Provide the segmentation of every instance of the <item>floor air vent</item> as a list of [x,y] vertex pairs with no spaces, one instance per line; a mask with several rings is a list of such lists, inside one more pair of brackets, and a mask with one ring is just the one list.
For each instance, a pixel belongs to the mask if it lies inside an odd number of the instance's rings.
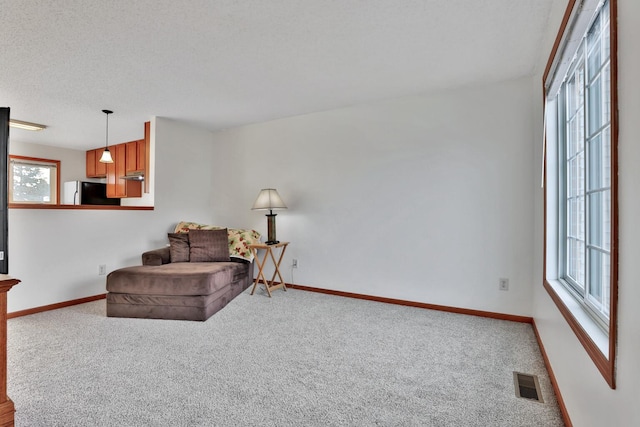
[[544,402],[542,396],[537,376],[533,375],[514,372],[515,393],[517,397],[523,398],[543,403]]

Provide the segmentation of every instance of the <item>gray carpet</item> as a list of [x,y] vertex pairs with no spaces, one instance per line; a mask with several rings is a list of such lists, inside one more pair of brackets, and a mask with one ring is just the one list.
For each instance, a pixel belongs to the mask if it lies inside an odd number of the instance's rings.
[[[460,426],[562,426],[561,416],[530,325],[290,290],[275,292],[271,300],[261,291],[252,296],[245,292],[206,322],[106,318],[104,300],[9,320],[8,377],[9,394],[16,404],[16,426]],[[514,397],[513,370],[539,375],[544,404]]]

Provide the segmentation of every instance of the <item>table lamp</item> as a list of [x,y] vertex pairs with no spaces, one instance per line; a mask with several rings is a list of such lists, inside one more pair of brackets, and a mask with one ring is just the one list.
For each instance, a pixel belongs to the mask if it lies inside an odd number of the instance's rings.
[[287,209],[287,207],[282,200],[276,189],[262,189],[253,205],[252,210],[269,210],[269,214],[266,214],[267,218],[268,232],[268,239],[265,243],[268,245],[280,243],[276,238],[276,225],[275,218],[277,214],[272,213],[274,209]]

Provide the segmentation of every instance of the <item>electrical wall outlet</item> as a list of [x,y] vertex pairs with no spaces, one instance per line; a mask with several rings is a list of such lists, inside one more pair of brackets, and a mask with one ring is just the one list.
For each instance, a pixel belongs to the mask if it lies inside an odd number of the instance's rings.
[[508,291],[509,289],[509,279],[505,278],[500,278],[499,281],[499,290],[504,291]]
[[297,268],[298,266],[298,260],[296,259],[292,259],[292,268]]
[[102,264],[98,266],[98,275],[106,275],[106,265]]

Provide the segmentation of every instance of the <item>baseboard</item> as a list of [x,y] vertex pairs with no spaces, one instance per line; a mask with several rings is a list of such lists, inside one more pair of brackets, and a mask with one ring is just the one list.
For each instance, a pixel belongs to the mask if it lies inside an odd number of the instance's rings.
[[57,309],[90,302],[106,298],[106,294],[100,294],[92,296],[73,300],[72,300],[49,305],[37,307],[29,309],[13,312],[7,314],[7,318],[9,319],[33,314]]
[[289,288],[320,293],[352,298],[386,303],[448,312],[460,314],[472,315],[482,317],[525,323],[532,323],[533,318],[529,317],[477,310],[468,309],[439,305],[396,299],[368,295],[306,286],[293,284],[285,284]]
[[[529,317],[492,312],[447,306],[396,299],[341,291],[327,289],[287,283],[286,286],[289,288],[313,292],[371,301],[406,306],[470,315],[524,323],[533,323],[533,318]],[[8,319],[57,309],[90,302],[106,298],[106,293],[92,296],[58,303],[14,312],[6,314]]]
[[[526,323],[532,323],[533,319],[530,317],[476,310],[447,306],[416,302],[412,301],[388,298],[348,292],[313,287],[286,283],[288,288],[352,298],[413,307],[470,315]],[[8,313],[7,317],[8,319],[66,307],[98,300],[106,298],[106,293],[97,295],[63,302],[24,310]]]
[[532,321],[533,330],[539,346],[547,371],[556,396],[556,399],[561,412],[564,423],[566,427],[571,427],[573,426],[566,408],[556,379],[550,362],[547,355],[536,325],[535,320]]

